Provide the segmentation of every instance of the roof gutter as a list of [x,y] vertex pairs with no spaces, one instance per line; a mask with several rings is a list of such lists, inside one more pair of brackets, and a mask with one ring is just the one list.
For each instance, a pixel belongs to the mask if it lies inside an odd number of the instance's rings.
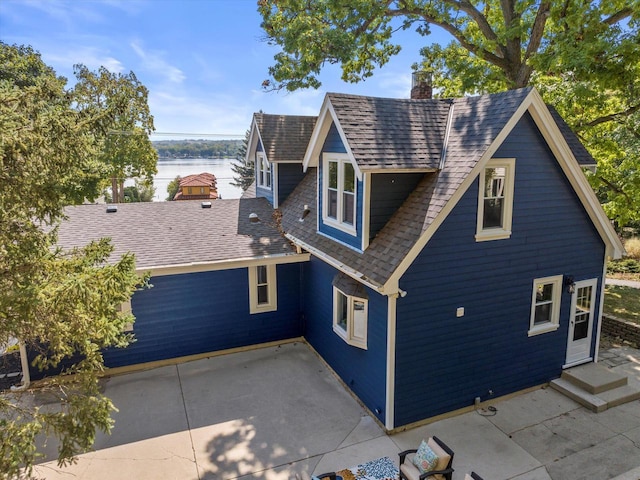
[[191,273],[239,268],[258,265],[283,264],[304,262],[309,260],[310,256],[308,253],[285,253],[287,254],[266,255],[258,257],[249,257],[208,262],[194,262],[171,265],[162,265],[142,267],[137,267],[136,272],[141,273],[150,272],[152,276],[160,276],[187,273]]
[[[338,270],[348,275],[366,286],[379,293],[386,295],[394,294],[400,292],[387,292],[384,287],[385,286],[371,280],[366,279],[361,273],[329,256],[325,253],[307,243],[302,241],[288,233],[284,233],[286,238],[310,253],[326,262]],[[406,295],[405,291],[402,296]]]

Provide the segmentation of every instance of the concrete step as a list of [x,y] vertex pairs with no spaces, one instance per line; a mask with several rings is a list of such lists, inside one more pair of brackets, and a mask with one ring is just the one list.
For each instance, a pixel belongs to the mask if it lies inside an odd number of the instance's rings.
[[611,408],[626,403],[639,399],[640,399],[640,389],[628,385],[620,387],[603,392],[597,395],[599,398],[607,402],[608,408]]
[[550,381],[551,387],[584,406],[597,413],[607,410],[608,406],[607,402],[595,395],[590,393],[568,380],[561,378]]
[[595,363],[588,363],[586,364],[571,368],[563,371],[561,377],[586,391],[591,394],[596,395],[600,393],[627,385],[627,377],[612,371],[608,368]]

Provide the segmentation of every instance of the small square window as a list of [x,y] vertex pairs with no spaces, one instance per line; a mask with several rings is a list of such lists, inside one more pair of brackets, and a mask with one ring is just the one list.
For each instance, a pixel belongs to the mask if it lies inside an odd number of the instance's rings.
[[562,275],[547,277],[534,280],[530,321],[530,327],[527,335],[531,336],[556,330],[559,326],[559,321],[562,281]]

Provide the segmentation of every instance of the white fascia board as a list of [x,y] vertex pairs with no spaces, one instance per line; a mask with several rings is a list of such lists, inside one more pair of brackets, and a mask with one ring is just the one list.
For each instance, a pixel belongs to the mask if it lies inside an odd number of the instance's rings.
[[261,143],[259,130],[254,115],[251,125],[250,129],[250,133],[245,154],[245,162],[247,162],[251,159],[252,162],[256,151],[259,138]]
[[362,172],[356,161],[352,151],[329,98],[327,94],[322,106],[308,146],[303,161],[303,171],[306,172],[308,167],[317,167],[322,147],[330,128],[332,122],[334,123],[351,162],[353,164],[357,179],[362,180]]
[[137,267],[136,272],[140,274],[149,272],[152,277],[211,271],[234,269],[260,265],[285,264],[305,262],[310,260],[310,253],[292,254],[268,255],[260,257],[252,257],[206,262],[196,262],[172,265],[164,265],[145,267]]
[[388,292],[385,290],[383,285],[364,279],[361,273],[314,247],[286,232],[284,236],[292,242],[336,269],[375,291],[383,295],[388,295]]
[[603,209],[574,155],[563,136],[539,93],[534,88],[527,97],[530,103],[529,111],[535,122],[584,207],[604,242],[607,249],[607,256],[617,259],[622,257],[624,253],[624,248],[609,219]]
[[321,148],[330,127],[332,118],[328,112],[329,97],[326,94],[322,105],[308,145],[303,160],[303,171],[306,172],[309,167],[317,167]]

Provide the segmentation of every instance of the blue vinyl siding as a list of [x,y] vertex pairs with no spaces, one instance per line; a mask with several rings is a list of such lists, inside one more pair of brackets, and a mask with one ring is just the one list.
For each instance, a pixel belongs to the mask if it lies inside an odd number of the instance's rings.
[[[357,187],[355,207],[356,227],[356,236],[352,235],[330,226],[323,223],[322,219],[323,211],[323,159],[321,154],[319,160],[318,176],[319,182],[318,196],[319,226],[319,231],[324,234],[359,250],[362,250],[362,231],[363,191],[363,183],[360,179],[356,181]],[[346,149],[334,124],[332,124],[323,145],[322,152],[342,153],[346,153]]]
[[277,265],[278,311],[255,314],[249,314],[248,268],[156,277],[152,277],[153,288],[135,293],[132,299],[132,309],[136,319],[134,326],[135,342],[125,349],[113,349],[105,352],[105,363],[111,367],[139,363],[293,338],[302,335],[299,306],[300,292],[299,288],[300,264]]
[[295,188],[305,175],[303,171],[301,163],[277,163],[277,170],[278,194],[278,205],[281,205]]
[[[476,219],[479,186],[476,180],[402,278],[400,285],[409,295],[398,299],[395,427],[474,404],[473,398],[489,399],[489,389],[498,396],[547,382],[560,375],[565,360],[571,296],[563,287],[560,314],[560,328],[554,332],[528,337],[533,279],[554,275],[573,275],[576,281],[591,278],[599,278],[595,311],[598,311],[604,252],[603,243],[530,116],[526,114],[495,154],[495,158],[516,158],[512,236],[508,240],[475,242]],[[457,307],[465,307],[465,316],[456,318]],[[594,320],[593,332],[598,328]]]
[[256,153],[254,157],[254,167],[256,182],[256,197],[260,198],[261,197],[266,198],[273,206],[273,187],[274,183],[273,172],[273,163],[271,170],[271,188],[268,188],[258,185],[257,174],[258,170],[255,166],[257,161],[257,154],[264,152],[264,150],[261,141],[258,141],[256,149]]
[[381,295],[368,288],[368,325],[367,350],[349,345],[333,331],[333,293],[332,280],[338,271],[313,256],[311,261],[304,264],[303,276],[304,286],[304,335],[307,340],[348,386],[377,417],[380,421],[384,422],[386,390],[387,297]]
[[369,236],[372,240],[382,228],[415,188],[424,175],[424,173],[387,173],[385,174],[371,174],[371,181],[370,204],[370,219]]

